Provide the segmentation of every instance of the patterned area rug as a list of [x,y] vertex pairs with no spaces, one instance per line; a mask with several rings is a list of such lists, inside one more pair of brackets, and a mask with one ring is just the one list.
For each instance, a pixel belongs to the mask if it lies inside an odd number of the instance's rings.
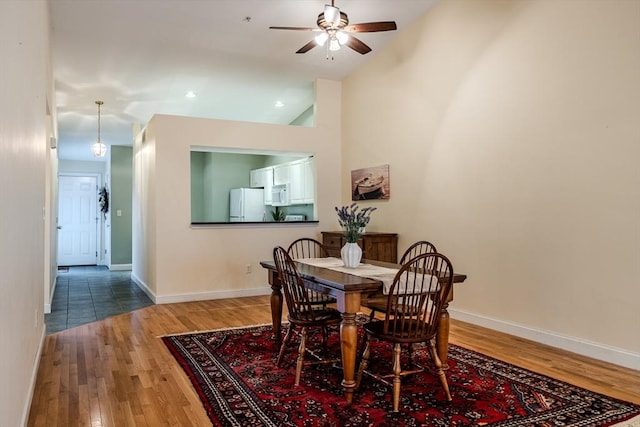
[[[453,402],[447,403],[437,378],[431,373],[412,375],[404,381],[401,392],[400,412],[392,413],[390,388],[366,376],[351,405],[345,404],[340,383],[342,377],[340,368],[325,365],[305,366],[299,387],[293,388],[295,351],[288,352],[287,366],[276,368],[271,325],[162,337],[163,341],[190,378],[214,426],[451,426],[598,426],[631,425],[631,419],[640,416],[640,406],[597,394],[453,345],[449,349],[449,369],[447,374]],[[374,359],[390,361],[389,351],[384,345],[374,348]],[[339,353],[338,331],[331,334],[330,349]],[[418,351],[418,360],[429,357],[427,352]]]

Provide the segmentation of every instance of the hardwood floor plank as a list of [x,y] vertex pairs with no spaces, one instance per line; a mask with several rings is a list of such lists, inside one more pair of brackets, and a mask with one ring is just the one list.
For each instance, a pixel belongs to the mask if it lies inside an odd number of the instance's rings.
[[640,405],[640,371],[625,368],[549,346],[463,322],[451,320],[450,341],[454,344],[489,355],[495,358],[593,391],[635,403]]
[[[163,335],[271,323],[269,296],[242,298],[160,305],[156,305],[47,336],[44,344],[28,423],[29,427],[82,426],[103,427],[150,426],[206,426],[211,424],[197,395],[188,378],[158,337]],[[513,364],[604,394],[640,404],[640,372],[620,367],[466,323],[453,320],[451,324],[451,342]]]
[[57,409],[58,409],[58,399],[52,399],[47,402],[48,404],[45,408],[45,415],[42,420],[44,423],[40,425],[55,427],[59,425],[59,421]]
[[113,402],[109,399],[105,382],[105,377],[100,377],[96,383],[96,390],[100,404],[100,412],[98,418],[100,422],[103,427],[111,427],[116,425],[112,417],[111,405],[116,402]]

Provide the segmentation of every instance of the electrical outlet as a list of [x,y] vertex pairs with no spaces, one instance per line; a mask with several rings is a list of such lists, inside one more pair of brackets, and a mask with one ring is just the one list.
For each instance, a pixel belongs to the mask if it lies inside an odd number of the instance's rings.
[[251,264],[247,264],[245,267],[245,274],[251,274],[252,271]]

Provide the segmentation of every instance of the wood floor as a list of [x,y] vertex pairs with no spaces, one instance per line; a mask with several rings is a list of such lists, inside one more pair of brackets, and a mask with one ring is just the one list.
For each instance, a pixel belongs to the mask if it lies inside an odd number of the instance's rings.
[[[157,305],[47,336],[44,345],[28,425],[53,427],[90,426],[94,427],[109,426],[211,426],[199,399],[183,371],[157,337],[161,335],[266,323],[270,323],[270,305],[268,296],[173,304]],[[451,342],[543,374],[601,393],[640,404],[640,372],[615,366],[465,323],[452,321]]]

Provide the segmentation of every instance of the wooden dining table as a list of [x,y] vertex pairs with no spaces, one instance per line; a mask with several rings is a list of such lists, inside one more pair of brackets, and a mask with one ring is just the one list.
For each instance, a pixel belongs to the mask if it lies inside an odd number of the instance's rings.
[[[308,264],[301,262],[296,262],[296,266],[307,287],[316,291],[336,297],[337,307],[343,317],[340,327],[340,335],[343,375],[342,385],[347,403],[351,402],[356,385],[355,376],[357,353],[357,330],[356,317],[361,308],[361,303],[371,297],[382,295],[383,281],[373,278],[369,278]],[[261,266],[267,270],[269,284],[272,290],[270,301],[274,336],[277,350],[281,344],[281,326],[283,305],[282,286],[277,273],[274,261],[261,261]],[[447,357],[449,334],[449,315],[447,309],[449,304],[453,299],[453,286],[442,310],[436,341],[438,354],[445,368],[447,367]],[[362,260],[362,263],[389,268],[399,269],[401,265],[371,260]],[[454,284],[464,282],[468,276],[454,272]]]

